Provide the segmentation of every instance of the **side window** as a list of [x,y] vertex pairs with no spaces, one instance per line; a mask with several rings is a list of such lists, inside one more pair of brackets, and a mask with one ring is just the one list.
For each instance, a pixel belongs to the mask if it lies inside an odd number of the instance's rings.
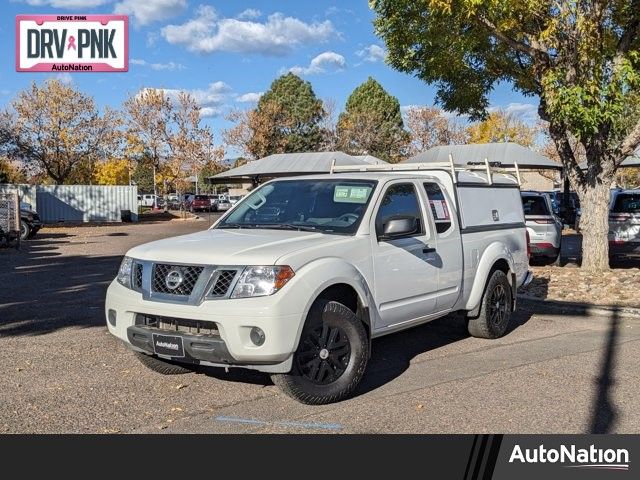
[[419,201],[417,195],[414,185],[410,183],[404,184],[397,184],[390,186],[387,190],[378,210],[375,223],[377,235],[380,235],[384,230],[384,226],[391,218],[399,216],[412,216],[418,219],[419,232],[422,233],[423,228],[423,224]]
[[445,233],[452,225],[451,216],[451,212],[444,195],[439,185],[435,183],[425,183],[424,185],[433,217],[434,219],[437,233]]

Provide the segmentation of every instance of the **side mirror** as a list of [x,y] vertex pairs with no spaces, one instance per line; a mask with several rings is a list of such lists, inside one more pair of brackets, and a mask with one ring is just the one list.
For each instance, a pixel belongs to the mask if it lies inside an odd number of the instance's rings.
[[378,237],[381,239],[392,239],[413,234],[418,232],[418,219],[414,217],[396,217],[389,220],[383,227],[383,233]]

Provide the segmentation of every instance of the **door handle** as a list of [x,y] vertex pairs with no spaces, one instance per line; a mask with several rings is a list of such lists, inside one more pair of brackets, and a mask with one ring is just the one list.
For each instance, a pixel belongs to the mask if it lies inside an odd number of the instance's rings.
[[423,248],[422,252],[426,254],[431,253],[435,253],[436,251],[436,249],[431,247],[425,246],[427,247]]

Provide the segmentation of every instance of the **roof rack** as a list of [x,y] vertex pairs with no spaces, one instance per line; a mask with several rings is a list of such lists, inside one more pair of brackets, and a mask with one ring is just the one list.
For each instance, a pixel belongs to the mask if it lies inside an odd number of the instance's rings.
[[[351,165],[337,166],[334,159],[331,166],[330,173],[365,172],[411,171],[441,170],[442,169],[449,170],[454,183],[457,183],[457,172],[466,171],[483,171],[487,177],[487,182],[489,185],[493,184],[492,171],[492,165],[486,157],[483,162],[476,165],[455,166],[452,155],[449,153],[449,162],[443,162],[415,163],[393,164]],[[500,164],[493,164],[493,167],[498,167],[500,171],[494,173],[509,172],[514,172],[519,186],[522,185],[519,167],[516,161],[514,161],[514,167],[501,167]]]

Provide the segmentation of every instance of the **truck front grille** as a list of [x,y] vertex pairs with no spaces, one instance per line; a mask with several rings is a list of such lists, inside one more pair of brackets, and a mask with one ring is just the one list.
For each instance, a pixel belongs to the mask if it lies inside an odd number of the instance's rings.
[[190,296],[204,267],[200,266],[170,265],[172,264],[154,264],[152,275],[152,291],[164,294]]
[[218,277],[213,286],[209,295],[209,297],[222,297],[226,296],[233,282],[238,271],[236,270],[220,270]]
[[143,270],[143,265],[139,263],[134,263],[133,280],[133,285],[134,289],[138,289],[142,288]]
[[169,332],[175,332],[184,333],[192,335],[200,335],[219,336],[219,331],[216,323],[208,321],[186,319],[140,314],[136,314],[135,321],[135,325],[145,326]]

